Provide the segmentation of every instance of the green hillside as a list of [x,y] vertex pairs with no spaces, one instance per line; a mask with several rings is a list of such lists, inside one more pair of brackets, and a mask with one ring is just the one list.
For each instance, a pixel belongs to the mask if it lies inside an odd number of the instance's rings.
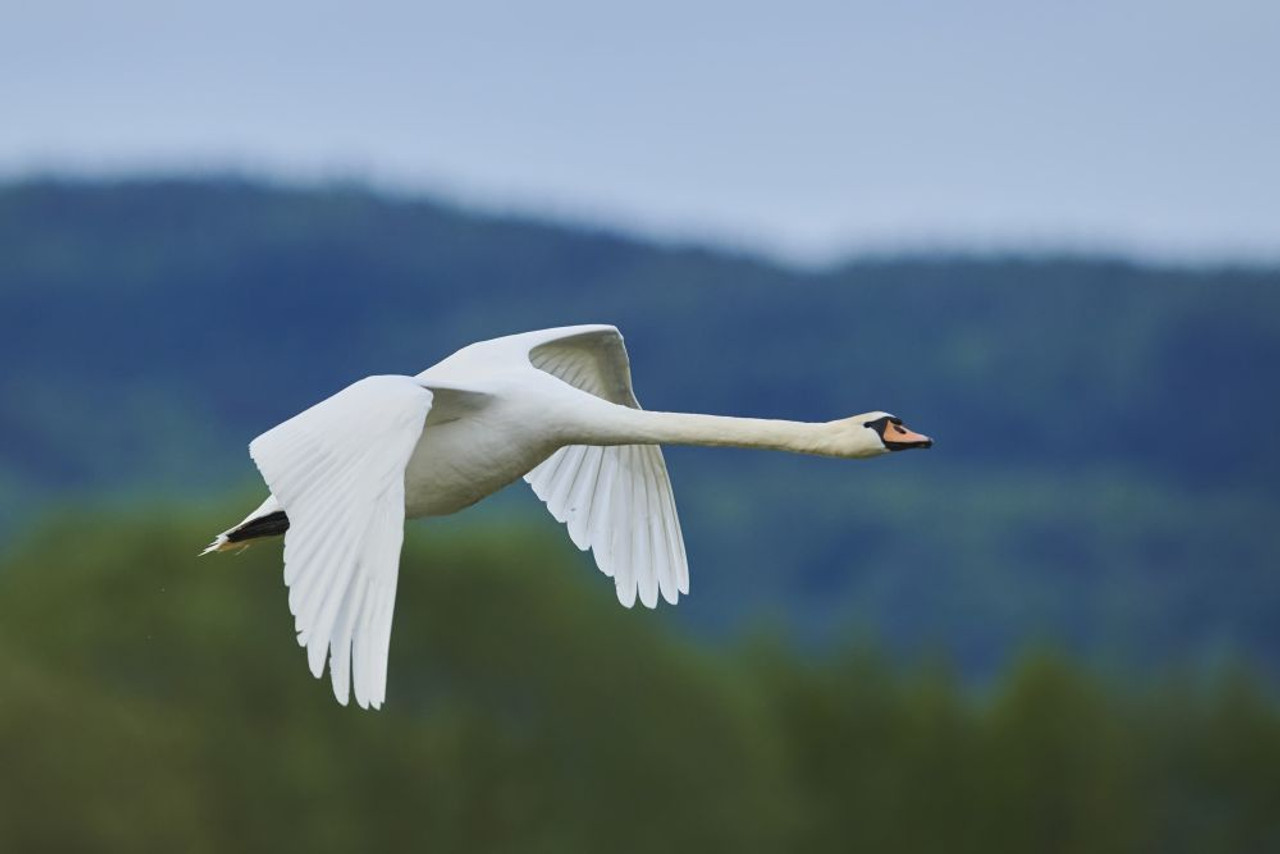
[[673,633],[660,612],[618,610],[608,589],[572,568],[572,547],[546,529],[432,525],[409,536],[398,598],[387,707],[376,713],[338,707],[326,682],[312,680],[291,634],[276,546],[259,546],[219,565],[195,557],[189,545],[206,529],[204,517],[154,506],[129,513],[60,513],[0,565],[0,844],[5,851],[337,851],[421,848],[442,852],[779,852],[798,851],[995,852],[1266,851],[1280,846],[1280,706],[1254,676],[1234,667],[1207,681],[1176,672],[1162,678],[1107,680],[1046,651],[1026,653],[982,696],[962,690],[951,668],[936,659],[905,669],[865,646],[802,659],[768,638],[710,652]]
[[[348,188],[288,189],[234,180],[71,182],[44,180],[0,187],[0,429],[0,511],[12,541],[52,504],[70,498],[207,500],[257,483],[244,446],[257,433],[363,374],[416,371],[468,341],[535,327],[597,321],[617,323],[627,337],[639,397],[648,407],[824,420],[872,409],[892,410],[939,442],[930,452],[856,464],[694,448],[668,453],[690,552],[694,594],[675,617],[696,631],[723,636],[762,618],[812,641],[871,631],[900,652],[935,646],[952,650],[968,673],[991,674],[1025,641],[1042,638],[1126,667],[1218,660],[1237,650],[1280,665],[1280,580],[1275,519],[1280,508],[1280,406],[1273,377],[1280,364],[1280,271],[1272,269],[1159,269],[1114,260],[1075,258],[901,258],[859,261],[821,272],[788,269],[756,259],[472,212]],[[515,493],[497,508],[467,512],[497,525],[515,517],[559,535],[532,497]],[[205,537],[239,518],[235,511],[209,517]],[[586,558],[566,556],[589,576]]]

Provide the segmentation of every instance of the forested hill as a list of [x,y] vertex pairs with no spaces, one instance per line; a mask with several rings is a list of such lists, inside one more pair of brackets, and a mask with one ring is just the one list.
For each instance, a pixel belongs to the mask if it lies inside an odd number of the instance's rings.
[[747,452],[675,449],[668,454],[689,541],[695,595],[681,615],[699,626],[722,628],[763,610],[816,637],[863,625],[897,645],[943,645],[968,662],[989,662],[1030,633],[1142,661],[1238,647],[1280,663],[1277,511],[1280,507],[1280,408],[1274,375],[1280,366],[1280,269],[1153,269],[1120,261],[1073,258],[904,258],[856,262],[821,272],[804,272],[700,248],[661,246],[611,234],[470,213],[424,200],[386,198],[356,188],[284,189],[236,180],[91,182],[40,180],[0,187],[0,505],[10,521],[58,496],[157,493],[198,497],[254,482],[244,445],[256,433],[363,374],[413,373],[469,341],[525,329],[582,322],[615,322],[627,337],[638,394],[646,407],[824,420],[873,409],[889,409],[938,440],[934,451],[862,463],[796,459]]

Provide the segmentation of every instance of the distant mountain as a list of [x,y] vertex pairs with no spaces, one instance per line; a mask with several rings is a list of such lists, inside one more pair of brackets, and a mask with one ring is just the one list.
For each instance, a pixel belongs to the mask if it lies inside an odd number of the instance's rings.
[[[875,408],[892,410],[939,441],[932,452],[861,463],[782,458],[748,452],[674,449],[668,454],[691,551],[694,597],[677,611],[696,628],[718,632],[762,613],[816,639],[868,627],[897,647],[944,646],[977,671],[1000,660],[1011,644],[1034,634],[1134,664],[1159,663],[1241,649],[1280,665],[1277,513],[1280,508],[1280,404],[1280,269],[1155,269],[1119,261],[1075,258],[907,258],[857,262],[822,272],[800,272],[746,257],[457,210],[430,201],[393,199],[351,188],[287,189],[233,180],[38,181],[0,187],[0,504],[12,530],[21,515],[61,497],[160,494],[196,498],[256,482],[243,448],[254,434],[363,374],[416,371],[471,340],[542,326],[599,321],[616,323],[627,337],[638,394],[649,407],[825,420]],[[542,512],[513,498],[512,512]]]

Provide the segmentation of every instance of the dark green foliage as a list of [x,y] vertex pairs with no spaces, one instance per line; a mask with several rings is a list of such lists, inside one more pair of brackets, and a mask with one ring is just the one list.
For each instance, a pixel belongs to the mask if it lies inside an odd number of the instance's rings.
[[154,512],[143,517],[83,512],[53,519],[0,568],[0,849],[137,851],[428,850],[444,852],[701,851],[1089,852],[1126,851],[1263,851],[1280,846],[1280,706],[1249,669],[1227,668],[1214,678],[1113,682],[1049,652],[1030,653],[981,695],[966,691],[941,661],[901,670],[864,643],[817,659],[800,657],[767,639],[712,652],[674,633],[663,612],[624,611],[584,558],[556,538],[515,525],[434,527],[410,535],[400,587],[387,708],[375,714],[336,706],[326,683],[312,680],[290,630],[276,543],[259,543],[240,556],[193,557],[207,526]]
[[204,526],[78,516],[55,522],[0,570],[1,849],[315,850],[431,848],[458,851],[659,850],[674,834],[702,850],[767,851],[777,844],[783,806],[775,801],[780,758],[757,698],[732,670],[670,637],[651,615],[624,611],[572,551],[515,527],[436,536],[428,549],[413,541],[405,556],[392,657],[391,703],[381,714],[338,707],[326,682],[312,680],[290,630],[277,542],[258,545],[239,556],[193,557]]

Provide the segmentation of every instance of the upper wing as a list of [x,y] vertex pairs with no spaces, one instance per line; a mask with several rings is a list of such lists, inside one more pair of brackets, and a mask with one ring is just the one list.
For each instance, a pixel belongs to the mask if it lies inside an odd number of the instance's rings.
[[319,679],[329,658],[333,689],[338,702],[347,704],[351,682],[359,706],[379,708],[385,697],[387,662],[404,521],[404,472],[432,405],[432,392],[407,376],[377,376],[363,379],[254,439],[249,448],[252,458],[290,519],[284,550],[284,576],[300,645],[306,646],[311,672]]
[[[563,447],[524,477],[557,520],[567,524],[572,541],[582,550],[591,549],[602,572],[614,578],[618,600],[629,608],[638,596],[645,606],[655,607],[659,591],[667,602],[675,604],[680,593],[688,593],[687,559],[675,503],[661,448],[655,445],[598,446],[578,445]],[[571,327],[564,336],[539,343],[529,351],[529,360],[536,367],[581,390],[620,405],[640,408],[631,387],[629,364],[621,336],[614,327]]]
[[632,389],[629,360],[621,334],[614,326],[595,326],[568,327],[558,330],[547,330],[546,334],[554,336],[540,341],[529,350],[528,359],[534,366],[581,390],[614,403],[637,409],[641,408]]

